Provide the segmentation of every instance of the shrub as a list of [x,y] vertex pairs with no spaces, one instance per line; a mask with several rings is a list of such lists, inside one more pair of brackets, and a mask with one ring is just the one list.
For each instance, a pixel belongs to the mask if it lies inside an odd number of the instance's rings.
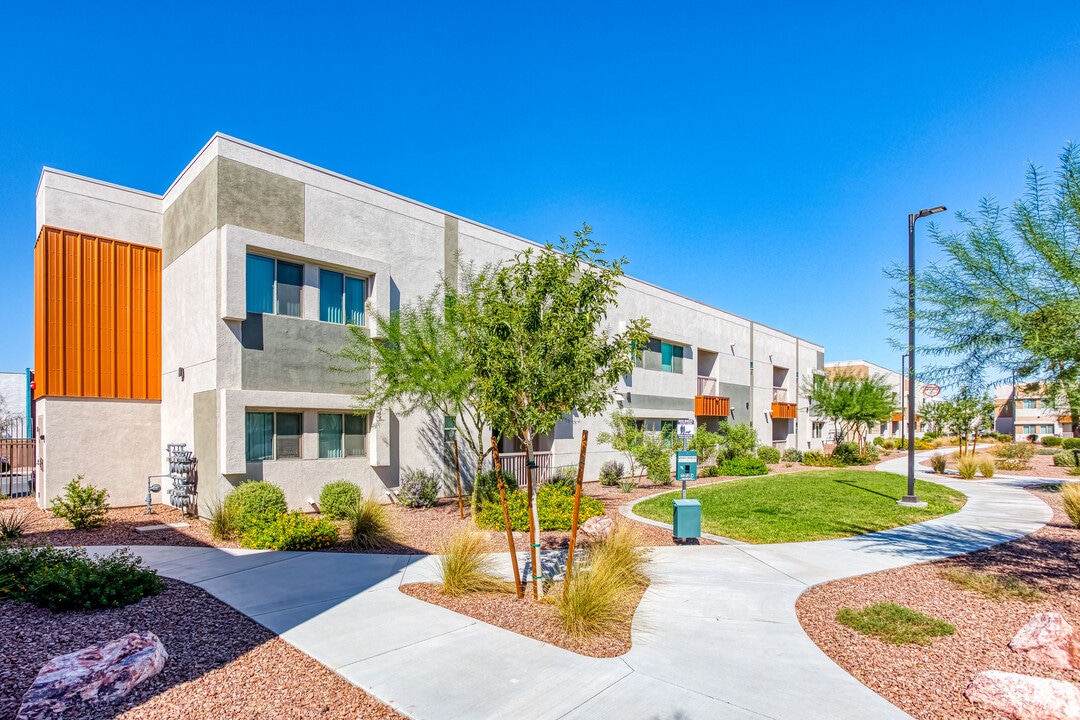
[[106,489],[98,489],[89,484],[83,486],[81,482],[84,476],[80,474],[65,486],[64,496],[51,499],[51,511],[54,516],[67,520],[75,531],[103,527],[107,522],[108,505],[106,501],[108,494]]
[[1029,469],[1030,465],[1026,461],[1011,459],[998,459],[996,463],[997,468],[1008,471],[1021,471]]
[[1055,436],[1047,436],[1042,438],[1042,444],[1047,447],[1057,447],[1062,446],[1063,442],[1062,438]]
[[1005,443],[994,446],[991,451],[994,455],[1000,458],[1007,459],[1013,459],[1026,461],[1031,459],[1034,455],[1036,450],[1032,445],[1020,443]]
[[1026,438],[1028,442],[1033,443],[1037,442],[1039,438],[1039,434],[1027,434]]
[[570,465],[568,466],[561,466],[554,469],[551,477],[546,483],[564,486],[572,491],[576,491],[577,471],[577,465]]
[[836,459],[823,453],[815,451],[808,451],[803,453],[802,464],[815,467],[840,467],[844,464]]
[[239,508],[235,504],[231,505],[219,501],[210,504],[207,525],[212,538],[216,540],[230,540],[239,535]]
[[1062,440],[1062,447],[1067,450],[1080,449],[1080,438],[1068,438]]
[[284,551],[312,551],[332,546],[338,541],[338,528],[327,519],[310,517],[302,512],[295,511],[278,515],[270,519],[263,519],[245,530],[241,536],[241,545],[246,548],[259,549],[270,549]]
[[993,478],[995,473],[995,465],[993,459],[986,455],[979,454],[975,456],[979,473],[983,475],[984,478]]
[[29,527],[33,524],[32,520],[33,514],[27,510],[10,509],[7,513],[0,515],[0,539],[5,540],[12,540],[20,538]]
[[648,479],[655,484],[662,485],[668,485],[672,484],[671,469],[671,451],[662,439],[651,438],[647,437],[644,444],[638,448],[637,455],[639,464],[645,468]]
[[783,451],[782,457],[783,461],[791,463],[802,462],[803,458],[803,453],[795,448],[788,448]]
[[[924,439],[920,438],[916,438],[914,445],[914,450],[921,451],[935,449],[935,447],[939,447],[937,444],[932,444]],[[907,438],[897,441],[896,446],[899,450],[907,449],[908,445]],[[935,443],[940,442],[940,446],[945,446],[957,443],[940,438],[936,438]]]
[[159,594],[165,586],[154,570],[144,567],[141,560],[126,549],[118,550],[104,557],[91,559],[84,548],[56,548],[47,544],[0,550],[0,597],[27,602],[56,611],[124,607],[147,596]]
[[757,432],[747,422],[736,424],[723,422],[719,428],[722,439],[722,446],[718,454],[718,460],[730,459],[740,455],[753,453],[758,444]]
[[832,453],[833,458],[844,465],[858,465],[869,464],[864,462],[863,455],[861,455],[857,444],[852,442],[840,442],[834,449]]
[[319,496],[319,509],[323,516],[331,520],[343,520],[362,496],[361,488],[352,482],[342,479],[324,485]]
[[881,447],[886,450],[892,450],[896,449],[897,445],[897,441],[891,438],[887,438],[881,443]]
[[599,481],[601,485],[610,486],[618,485],[620,480],[625,473],[625,466],[620,462],[612,460],[603,464],[600,470]]
[[773,447],[764,445],[757,448],[757,456],[759,459],[767,464],[775,464],[780,462],[781,456],[780,451]]
[[637,481],[631,479],[631,480],[619,480],[619,486],[622,492],[626,493],[630,493],[634,491],[637,486]]
[[288,513],[288,508],[283,490],[271,483],[260,481],[244,481],[225,496],[224,504],[231,512],[236,512],[236,525],[239,533],[243,534],[260,523],[271,521],[278,515]]
[[389,513],[386,507],[373,498],[360,498],[346,515],[346,526],[351,536],[350,542],[354,547],[373,550],[385,548],[395,544],[396,540]]
[[704,468],[702,475],[705,477],[713,478],[721,476],[720,467],[716,465],[712,465]]
[[755,476],[768,474],[768,466],[760,459],[755,457],[743,455],[726,460],[720,465],[720,474],[724,476]]
[[[479,474],[474,483],[472,498],[473,513],[476,513],[482,506],[493,502],[498,503],[500,499],[498,487],[498,474],[492,469]],[[516,478],[511,472],[503,470],[501,474],[507,494],[518,490]]]
[[1073,467],[1077,466],[1076,454],[1074,452],[1067,450],[1066,450],[1055,453],[1053,457],[1053,462],[1054,466],[1063,467]]
[[566,633],[581,636],[605,633],[624,619],[625,597],[629,591],[647,582],[644,572],[645,554],[638,546],[635,534],[622,523],[618,523],[607,537],[589,546],[583,567],[572,575],[564,593],[555,593],[554,602]]
[[885,438],[880,436],[876,436],[878,437],[874,437],[872,442],[874,446],[881,447],[884,445]]
[[964,589],[978,592],[990,599],[999,601],[1007,599],[1016,599],[1026,602],[1037,602],[1041,600],[1043,595],[1040,591],[1015,578],[1005,577],[958,568],[947,568],[940,573],[941,577]]
[[[541,530],[569,531],[572,519],[574,493],[562,486],[543,484],[537,492],[537,511]],[[514,493],[506,498],[512,527],[516,531],[528,531],[527,493]],[[484,529],[500,529],[505,526],[500,502],[492,502],[483,505],[475,517],[477,526]],[[583,523],[587,518],[604,514],[603,502],[583,494],[581,501],[579,521]]]
[[911,643],[928,646],[934,637],[950,635],[955,634],[955,628],[947,622],[892,603],[878,603],[856,612],[850,608],[842,608],[837,612],[836,620],[864,635],[874,636],[885,642],[898,645]]
[[1072,483],[1063,483],[1061,489],[1065,511],[1075,527],[1080,528],[1080,485]]
[[965,479],[973,479],[978,469],[978,461],[971,455],[960,455],[957,460],[957,470],[960,478]]
[[406,469],[402,474],[398,495],[398,499],[402,506],[413,508],[429,508],[438,504],[439,482],[434,473],[426,470]]
[[945,456],[939,453],[935,453],[930,459],[930,463],[935,473],[941,474],[945,473],[947,464]]
[[931,442],[941,437],[941,432],[935,430],[924,433],[923,439],[927,442]]
[[443,586],[442,591],[444,595],[457,596],[477,592],[504,592],[511,588],[512,584],[499,578],[495,572],[495,558],[486,552],[483,534],[472,531],[465,527],[461,527],[451,536],[442,549],[439,562]]

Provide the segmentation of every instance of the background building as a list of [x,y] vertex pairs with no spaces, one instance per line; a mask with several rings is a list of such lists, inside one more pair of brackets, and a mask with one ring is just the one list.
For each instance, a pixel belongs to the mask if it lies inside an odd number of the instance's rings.
[[1017,440],[1025,440],[1030,435],[1046,436],[1073,437],[1071,416],[1068,411],[1051,406],[1047,394],[1038,386],[1012,385],[1000,385],[995,387],[994,397],[997,410],[995,417],[995,432],[1011,435]]
[[[907,428],[904,419],[906,415],[901,412],[902,407],[906,412],[908,381],[898,370],[891,370],[863,360],[828,361],[824,365],[826,374],[831,378],[839,374],[847,374],[862,379],[872,377],[881,377],[895,394],[897,409],[890,419],[871,428],[866,438],[867,442],[871,442],[877,437],[900,439],[907,436]],[[917,381],[915,385],[916,401],[916,437],[921,437],[925,429],[919,411],[924,402],[933,402],[934,398],[927,398],[924,393],[927,384]],[[813,433],[821,432],[825,442],[834,443],[836,431],[831,422],[815,417]]]
[[[109,489],[112,504],[131,505],[143,501],[146,476],[163,472],[166,443],[185,443],[197,456],[201,497],[215,498],[246,478],[269,480],[285,488],[290,505],[304,507],[326,482],[346,477],[380,497],[406,467],[441,468],[444,456],[443,417],[355,414],[349,378],[330,371],[328,354],[343,347],[350,323],[374,332],[368,307],[384,313],[430,293],[442,273],[455,283],[460,264],[504,261],[534,243],[331,172],[222,135],[215,135],[162,196],[45,169],[37,193],[38,238],[35,253],[35,354],[40,504],[77,473]],[[649,317],[654,337],[639,366],[618,388],[618,401],[652,426],[695,416],[701,423],[751,422],[763,443],[806,449],[814,446],[799,379],[824,368],[823,347],[628,277],[610,321],[613,329],[632,317]],[[593,439],[609,425],[604,417],[584,418],[573,412],[536,443],[541,469],[576,463],[581,430],[588,428]],[[602,463],[619,455],[593,442],[585,475],[595,479]],[[505,452],[521,451],[508,441]]]

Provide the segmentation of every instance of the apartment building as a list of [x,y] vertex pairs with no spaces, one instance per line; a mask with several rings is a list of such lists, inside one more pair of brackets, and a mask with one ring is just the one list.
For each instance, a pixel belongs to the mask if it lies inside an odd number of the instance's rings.
[[1073,437],[1071,416],[1068,411],[1052,405],[1049,396],[1042,388],[1022,385],[1000,385],[995,387],[994,398],[996,408],[995,417],[995,431],[1004,434],[1013,435],[1016,440],[1026,440],[1030,435],[1044,436]]
[[[901,373],[863,360],[828,361],[824,365],[826,374],[831,378],[839,374],[846,374],[862,379],[873,377],[881,377],[896,396],[897,410],[889,419],[872,428],[865,439],[870,443],[877,437],[898,439],[906,436],[907,428],[905,423],[908,381]],[[915,380],[916,404],[916,437],[920,437],[925,429],[919,411],[925,402],[934,402],[933,398],[926,397],[925,392],[926,384]],[[832,443],[836,442],[836,431],[827,420],[819,418],[813,418],[811,436],[823,438],[825,442]]]
[[[441,273],[455,282],[460,264],[504,261],[535,243],[233,138],[215,134],[162,196],[46,168],[37,191],[38,236],[35,252],[35,414],[39,476],[37,499],[43,505],[75,474],[109,490],[113,505],[142,503],[148,476],[165,472],[165,446],[181,442],[197,456],[200,498],[213,500],[246,478],[269,480],[284,488],[291,506],[302,507],[329,481],[347,477],[381,498],[408,467],[445,471],[442,416],[356,413],[350,377],[331,372],[329,355],[344,346],[351,325],[375,334],[372,309],[383,314],[431,292]],[[610,321],[612,329],[632,317],[649,317],[653,336],[637,369],[617,387],[612,407],[627,407],[652,428],[687,417],[703,423],[751,422],[763,443],[805,449],[816,446],[799,389],[800,378],[824,369],[824,347],[628,277]],[[541,475],[562,464],[576,464],[582,429],[592,437],[585,477],[596,478],[602,463],[619,455],[594,440],[609,420],[571,413],[550,434],[535,441]],[[512,469],[523,465],[522,449],[507,441],[504,459]]]

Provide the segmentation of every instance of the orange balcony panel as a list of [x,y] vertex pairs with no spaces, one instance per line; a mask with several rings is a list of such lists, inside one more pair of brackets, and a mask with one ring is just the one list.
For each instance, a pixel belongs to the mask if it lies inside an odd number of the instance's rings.
[[793,419],[797,418],[797,407],[795,403],[775,402],[772,405],[772,415],[774,419]]
[[726,417],[730,415],[730,399],[726,397],[703,395],[695,395],[695,415],[709,417]]

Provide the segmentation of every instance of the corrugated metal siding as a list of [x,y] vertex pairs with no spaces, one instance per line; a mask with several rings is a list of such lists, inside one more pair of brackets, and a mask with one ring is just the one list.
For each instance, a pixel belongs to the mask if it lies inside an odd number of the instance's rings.
[[62,396],[160,400],[161,392],[161,249],[49,227],[44,227],[35,245],[35,397]]

